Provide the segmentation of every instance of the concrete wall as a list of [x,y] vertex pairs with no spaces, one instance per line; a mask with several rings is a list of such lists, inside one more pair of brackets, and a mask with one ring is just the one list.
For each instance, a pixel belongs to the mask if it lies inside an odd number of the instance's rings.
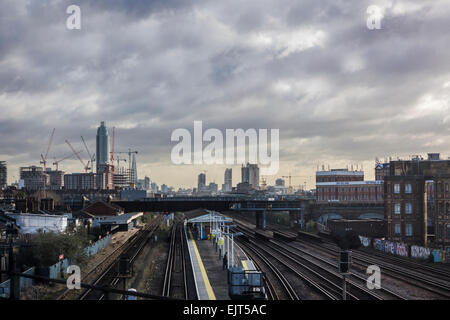
[[16,219],[16,224],[20,227],[23,234],[32,233],[37,233],[39,229],[45,232],[51,232],[49,231],[57,232],[61,232],[65,231],[68,225],[68,221],[67,216],[59,215],[52,215],[30,214],[9,214],[7,215],[15,219]]

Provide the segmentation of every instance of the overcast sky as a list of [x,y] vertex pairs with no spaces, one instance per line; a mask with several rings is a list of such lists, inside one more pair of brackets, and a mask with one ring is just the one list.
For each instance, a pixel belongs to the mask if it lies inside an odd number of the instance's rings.
[[[374,157],[403,157],[440,151],[446,158],[450,153],[450,50],[450,0],[385,1],[343,0],[320,1],[316,0],[156,0],[61,1],[55,0],[0,0],[0,160],[8,161],[8,182],[18,179],[19,166],[39,164],[40,154],[45,152],[51,130],[56,127],[55,137],[48,158],[62,158],[71,153],[64,139],[69,139],[78,151],[82,149],[81,134],[95,153],[96,127],[104,120],[109,128],[116,126],[116,150],[137,149],[139,178],[146,175],[159,184],[193,187],[201,170],[207,170],[207,182],[223,183],[223,166],[173,165],[169,156],[175,143],[170,141],[172,131],[178,128],[193,129],[193,120],[202,120],[204,128],[280,129],[280,168],[278,176],[268,177],[269,182],[289,173],[310,177],[318,165],[337,167],[363,163],[367,178],[373,178]],[[384,12],[380,30],[369,30],[366,25],[368,5],[376,5]],[[81,30],[66,29],[67,7],[73,3],[81,7]],[[82,172],[82,166],[76,159],[63,161],[59,167],[67,172]],[[233,166],[233,186],[240,180],[239,166]],[[312,188],[312,179],[300,177],[292,180],[297,185],[307,181]]]

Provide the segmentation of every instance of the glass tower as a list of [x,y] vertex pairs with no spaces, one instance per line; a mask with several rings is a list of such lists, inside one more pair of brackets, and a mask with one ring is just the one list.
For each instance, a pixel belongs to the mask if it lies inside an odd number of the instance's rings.
[[97,172],[99,172],[99,166],[105,164],[107,164],[109,159],[109,138],[108,131],[105,125],[105,121],[102,121],[100,127],[98,127],[96,139],[96,162]]

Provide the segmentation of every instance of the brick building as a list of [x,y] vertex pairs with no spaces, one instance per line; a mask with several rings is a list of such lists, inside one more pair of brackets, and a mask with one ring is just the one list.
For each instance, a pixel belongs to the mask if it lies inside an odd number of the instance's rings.
[[450,180],[450,160],[441,160],[438,154],[429,154],[426,160],[420,157],[415,157],[410,160],[403,160],[391,161],[389,167],[389,174],[385,176],[385,216],[387,220],[387,234],[389,240],[405,242],[410,244],[427,245],[445,248],[450,247],[450,194],[449,190]]
[[389,163],[376,163],[375,168],[375,180],[377,181],[384,180],[385,175],[389,175]]
[[316,199],[318,203],[338,202],[353,203],[383,203],[384,194],[383,181],[364,181],[364,171],[349,171],[346,169],[333,169],[329,171],[320,171],[316,172]]

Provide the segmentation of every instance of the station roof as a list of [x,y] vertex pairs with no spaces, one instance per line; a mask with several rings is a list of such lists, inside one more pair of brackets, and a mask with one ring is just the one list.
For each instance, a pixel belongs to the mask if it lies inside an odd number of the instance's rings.
[[220,217],[220,221],[227,221],[232,222],[233,220],[232,218],[226,217],[213,211],[209,211],[209,213],[204,215],[198,216],[194,218],[189,219],[188,222],[189,223],[208,223],[214,220],[215,219],[219,219]]

